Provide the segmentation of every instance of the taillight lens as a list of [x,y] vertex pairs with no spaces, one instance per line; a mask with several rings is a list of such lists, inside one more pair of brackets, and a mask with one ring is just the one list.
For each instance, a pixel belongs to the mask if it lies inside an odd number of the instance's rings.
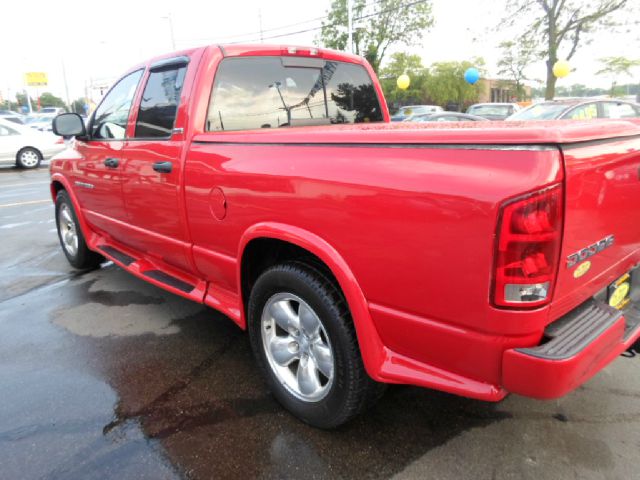
[[555,282],[559,258],[563,216],[562,193],[561,185],[557,185],[505,202],[500,209],[496,244],[493,294],[496,306],[513,307],[536,307],[549,303]]

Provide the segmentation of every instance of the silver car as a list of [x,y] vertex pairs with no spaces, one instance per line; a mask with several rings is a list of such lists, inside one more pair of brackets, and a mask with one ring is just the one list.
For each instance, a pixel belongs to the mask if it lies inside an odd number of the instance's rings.
[[15,165],[22,168],[34,168],[38,167],[43,159],[47,159],[60,152],[65,149],[64,141],[59,137],[47,132],[41,132],[24,126],[9,122],[0,118],[0,165]]

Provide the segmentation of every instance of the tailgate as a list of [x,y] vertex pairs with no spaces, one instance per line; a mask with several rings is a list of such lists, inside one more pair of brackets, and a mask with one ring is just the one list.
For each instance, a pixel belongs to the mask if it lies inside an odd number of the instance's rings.
[[565,168],[565,227],[558,276],[550,320],[562,315],[613,282],[640,262],[640,136],[562,145]]

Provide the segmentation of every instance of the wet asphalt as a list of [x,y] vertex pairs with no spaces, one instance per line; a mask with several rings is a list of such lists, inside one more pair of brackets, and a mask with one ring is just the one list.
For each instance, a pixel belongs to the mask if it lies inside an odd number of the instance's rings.
[[25,479],[330,478],[541,479],[640,479],[640,362],[636,359],[619,359],[582,388],[559,401],[543,402],[512,396],[494,405],[409,386],[392,386],[377,405],[355,421],[334,432],[319,431],[302,424],[281,409],[266,390],[255,370],[246,337],[231,321],[219,313],[170,294],[137,279],[110,263],[92,272],[75,272],[67,263],[59,247],[48,189],[47,167],[32,172],[0,168],[0,440],[0,479]]

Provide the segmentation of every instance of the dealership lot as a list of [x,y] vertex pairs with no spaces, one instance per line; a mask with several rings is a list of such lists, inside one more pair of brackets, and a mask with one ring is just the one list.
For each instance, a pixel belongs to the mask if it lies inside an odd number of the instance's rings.
[[228,478],[249,477],[272,478],[520,478],[637,478],[640,446],[640,362],[621,358],[576,392],[558,401],[542,402],[513,396],[498,404],[488,404],[413,387],[393,386],[373,409],[338,431],[326,432],[307,427],[282,410],[265,389],[254,366],[246,337],[232,322],[216,312],[163,291],[133,277],[109,263],[94,272],[74,272],[59,251],[46,167],[35,171],[0,169],[0,400],[0,464],[3,478]]

